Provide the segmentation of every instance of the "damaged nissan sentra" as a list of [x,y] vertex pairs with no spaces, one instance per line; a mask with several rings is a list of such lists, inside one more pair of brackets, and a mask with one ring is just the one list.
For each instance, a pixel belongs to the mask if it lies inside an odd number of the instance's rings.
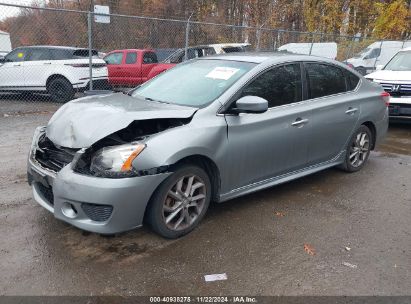
[[385,135],[387,128],[389,95],[379,86],[366,80],[356,72],[335,61],[308,56],[272,53],[274,54],[235,54],[198,59],[177,66],[126,94],[119,93],[81,98],[65,104],[53,115],[46,127],[36,128],[28,160],[28,178],[35,200],[59,219],[85,230],[105,234],[112,234],[132,229],[148,223],[156,233],[168,238],[175,238],[190,232],[203,218],[211,201],[220,202],[313,173],[336,165],[348,172],[358,171],[364,166],[372,149]]

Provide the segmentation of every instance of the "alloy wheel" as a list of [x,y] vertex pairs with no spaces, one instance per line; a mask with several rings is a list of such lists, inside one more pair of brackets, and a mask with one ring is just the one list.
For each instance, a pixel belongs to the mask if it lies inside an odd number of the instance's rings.
[[357,135],[350,148],[349,157],[350,164],[354,167],[360,167],[365,161],[368,155],[370,148],[370,144],[369,135],[365,132],[359,132]]
[[206,187],[204,182],[198,175],[187,175],[179,179],[169,190],[165,198],[163,205],[163,218],[164,222],[168,228],[175,231],[179,231],[190,227],[197,219],[200,215],[204,207],[206,198]]

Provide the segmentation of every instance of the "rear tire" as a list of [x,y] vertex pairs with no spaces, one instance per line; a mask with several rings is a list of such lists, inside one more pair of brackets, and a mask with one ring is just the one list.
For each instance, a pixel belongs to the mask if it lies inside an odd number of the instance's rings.
[[356,172],[362,169],[366,163],[369,157],[370,152],[373,145],[373,137],[368,127],[362,124],[354,133],[351,138],[347,145],[345,158],[344,163],[340,165],[341,169],[349,173]]
[[51,95],[51,98],[54,102],[65,103],[73,99],[75,94],[75,92],[71,83],[66,79],[62,77],[58,77],[51,80],[48,85],[47,88],[48,93]]
[[157,188],[152,197],[147,210],[146,219],[154,231],[163,237],[173,239],[180,237],[192,231],[204,217],[210,203],[211,193],[211,183],[208,175],[202,168],[190,164],[186,164],[178,167],[171,176],[170,176]]

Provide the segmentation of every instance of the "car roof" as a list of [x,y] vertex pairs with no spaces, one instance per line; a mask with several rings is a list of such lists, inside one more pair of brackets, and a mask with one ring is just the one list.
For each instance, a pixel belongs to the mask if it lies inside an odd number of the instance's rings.
[[254,63],[260,64],[261,63],[266,63],[282,61],[315,61],[326,62],[335,64],[339,62],[323,57],[310,55],[306,55],[298,54],[287,52],[239,52],[237,53],[232,53],[216,55],[209,56],[198,58],[201,60],[218,59],[223,60],[238,61]]
[[82,47],[63,46],[62,46],[44,45],[36,45],[32,46],[21,46],[16,48],[16,49],[23,48],[44,48],[61,49],[72,50],[87,49],[87,47],[82,48]]

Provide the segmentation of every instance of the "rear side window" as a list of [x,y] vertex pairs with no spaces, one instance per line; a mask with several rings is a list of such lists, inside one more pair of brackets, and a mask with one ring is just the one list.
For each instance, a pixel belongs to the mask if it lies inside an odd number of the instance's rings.
[[129,64],[135,64],[137,60],[137,53],[135,52],[131,52],[127,53],[126,58],[126,62],[124,63]]
[[[73,57],[78,58],[90,57],[89,56],[89,50],[87,49],[78,49],[73,52]],[[98,56],[98,52],[96,50],[92,50],[92,56]]]
[[346,79],[347,83],[347,87],[348,91],[350,91],[354,90],[357,86],[359,82],[360,78],[354,74],[346,70],[344,70],[344,72]]
[[302,85],[300,64],[289,64],[282,66],[276,67],[266,72],[259,76],[242,90],[241,96],[257,96],[267,100],[269,108],[301,101],[302,99]]
[[52,49],[50,50],[51,54],[53,60],[64,60],[71,59],[72,57],[72,51],[65,49]]
[[306,72],[309,91],[309,99],[315,98],[346,92],[346,84],[344,75],[341,69],[337,67],[330,65],[318,63],[306,63],[305,66]]
[[30,49],[28,56],[26,60],[29,61],[34,61],[51,60],[51,57],[50,50],[45,48],[33,48],[35,49]]
[[123,53],[121,52],[116,52],[118,53],[113,53],[106,56],[104,59],[105,60],[107,64],[118,65],[122,63],[123,55]]
[[155,63],[159,62],[158,61],[156,54],[152,52],[147,52],[149,53],[145,53],[143,57],[143,63],[148,64]]

